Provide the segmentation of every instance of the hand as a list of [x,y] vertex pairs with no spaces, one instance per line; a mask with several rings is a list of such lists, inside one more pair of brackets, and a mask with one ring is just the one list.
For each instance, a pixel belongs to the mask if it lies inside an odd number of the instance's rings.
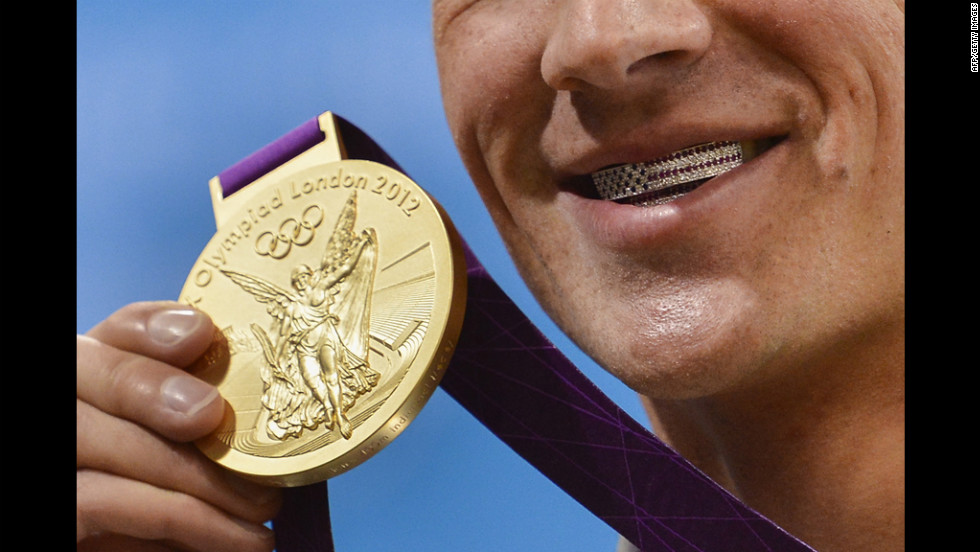
[[281,504],[281,490],[240,479],[206,458],[191,442],[218,427],[226,405],[216,389],[186,371],[211,346],[217,331],[206,314],[172,302],[135,303],[121,309],[77,340],[77,550],[185,550],[250,552],[271,551],[275,545],[271,531],[262,524],[273,517]]

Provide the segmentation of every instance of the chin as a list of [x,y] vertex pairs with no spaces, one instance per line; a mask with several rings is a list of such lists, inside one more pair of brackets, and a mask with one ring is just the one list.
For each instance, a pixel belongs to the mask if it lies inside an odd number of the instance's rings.
[[729,347],[713,350],[705,346],[677,351],[675,347],[667,346],[655,341],[633,345],[629,354],[598,354],[600,365],[637,392],[652,399],[683,400],[702,398],[726,393],[742,387],[757,371],[756,365],[738,358]]
[[759,314],[753,310],[754,301],[748,300],[744,293],[727,294],[711,293],[676,293],[655,299],[623,301],[623,308],[610,308],[608,301],[600,316],[576,318],[585,323],[569,326],[569,335],[586,352],[608,371],[638,393],[654,398],[683,400],[716,395],[750,384],[778,355],[779,349],[774,339],[757,330]]

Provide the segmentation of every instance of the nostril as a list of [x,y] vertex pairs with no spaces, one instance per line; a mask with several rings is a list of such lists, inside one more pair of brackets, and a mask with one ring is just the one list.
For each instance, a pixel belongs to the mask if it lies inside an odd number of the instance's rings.
[[545,80],[551,87],[559,90],[580,89],[633,89],[642,84],[634,76],[642,76],[656,81],[682,69],[702,56],[710,45],[712,32],[705,15],[695,6],[686,4],[667,9],[660,2],[611,2],[606,4],[594,2],[569,2],[560,12],[560,18],[547,38],[541,61],[541,71]]
[[645,71],[660,67],[685,64],[691,53],[683,50],[672,50],[653,54],[636,61],[627,68],[626,73],[631,76],[640,74]]

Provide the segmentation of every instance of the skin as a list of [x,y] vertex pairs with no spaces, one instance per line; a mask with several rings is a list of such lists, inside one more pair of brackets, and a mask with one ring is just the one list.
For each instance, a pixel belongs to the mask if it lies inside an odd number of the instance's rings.
[[203,456],[190,442],[218,428],[225,406],[216,389],[191,375],[196,360],[217,350],[212,347],[217,331],[206,315],[173,302],[134,303],[118,311],[77,340],[77,550],[130,551],[188,550],[242,552],[270,552],[275,545],[271,531],[261,524],[273,517],[281,504],[281,490],[252,483],[231,475]]
[[[461,155],[522,275],[547,311],[584,351],[642,395],[656,432],[746,502],[819,550],[903,550],[904,542],[904,2],[620,0],[434,0],[435,42],[447,117]],[[645,161],[706,141],[778,139],[773,149],[669,205],[641,208],[594,200],[586,175],[608,165]]]

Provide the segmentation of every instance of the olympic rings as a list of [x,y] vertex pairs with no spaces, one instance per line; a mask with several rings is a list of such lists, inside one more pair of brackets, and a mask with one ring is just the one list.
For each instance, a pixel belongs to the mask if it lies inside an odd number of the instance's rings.
[[304,246],[310,243],[315,238],[315,230],[322,222],[324,218],[323,210],[314,203],[305,209],[299,222],[293,218],[288,218],[281,223],[277,233],[269,231],[264,232],[256,238],[255,247],[255,252],[263,256],[268,256],[275,259],[281,259],[288,255],[293,245]]

